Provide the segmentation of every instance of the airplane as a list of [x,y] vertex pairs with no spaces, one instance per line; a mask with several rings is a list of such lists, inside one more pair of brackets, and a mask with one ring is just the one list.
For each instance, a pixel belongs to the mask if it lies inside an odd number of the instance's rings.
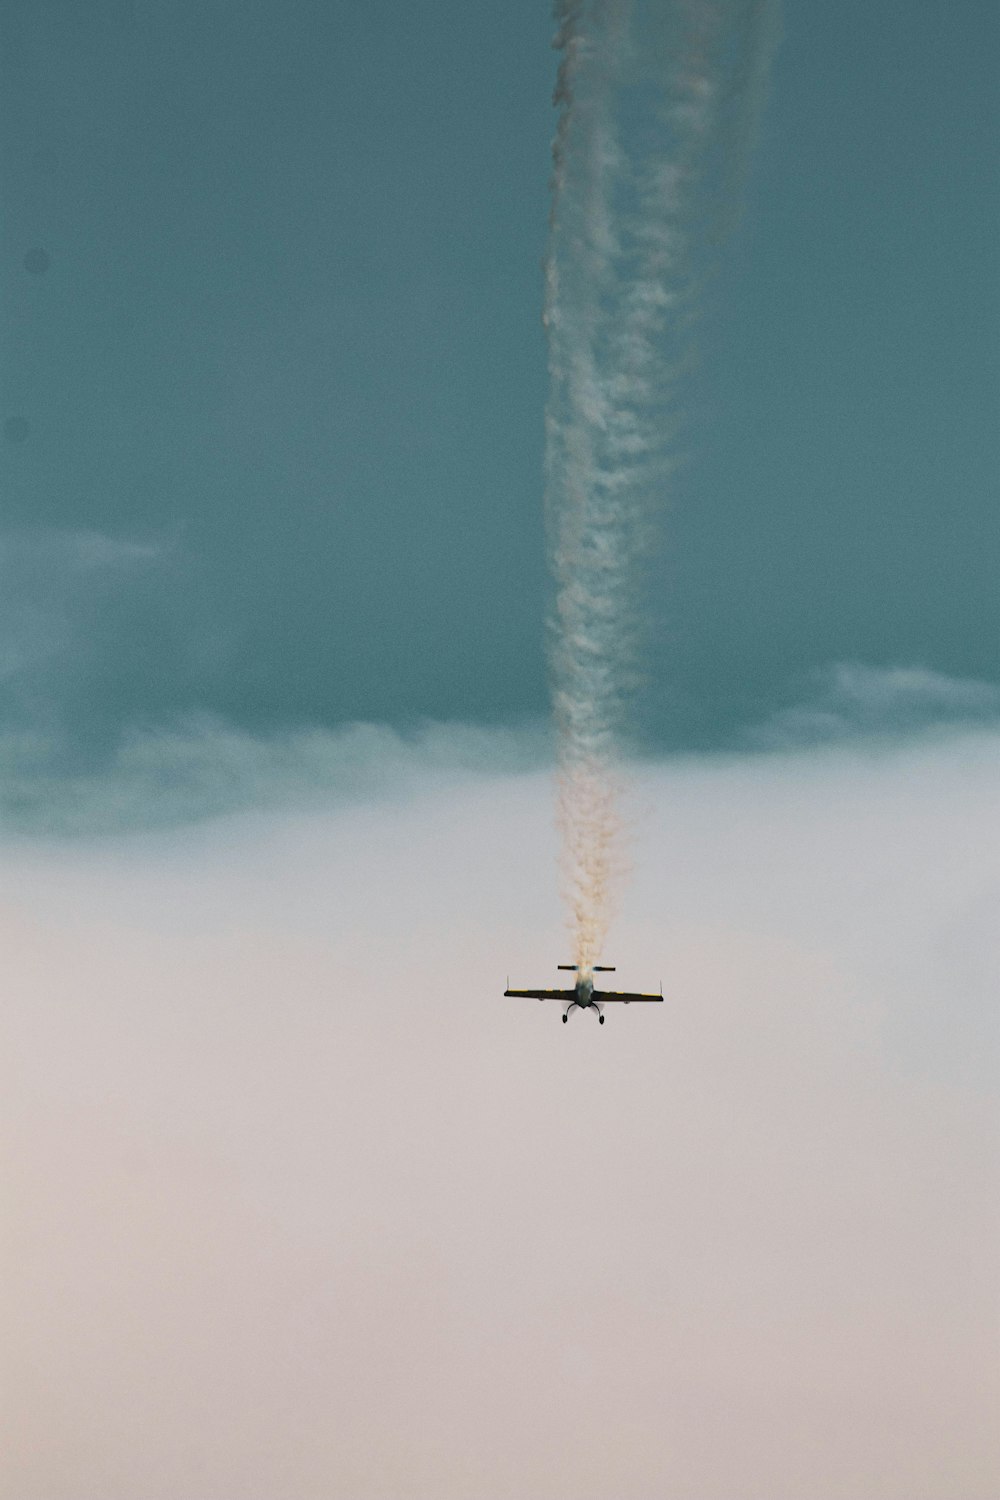
[[[508,986],[504,996],[531,998],[541,1001],[550,1000],[569,1002],[561,1020],[565,1024],[568,1020],[570,1012],[575,1008],[596,1010],[600,1025],[604,1024],[605,1018],[601,1008],[605,1003],[620,1002],[625,1004],[636,1003],[659,1003],[663,1001],[662,986],[660,994],[653,994],[596,990],[594,986],[593,974],[599,972],[615,972],[615,966],[595,965],[590,973],[579,976],[573,989],[512,989]],[[573,964],[559,964],[557,969],[577,972],[578,965]]]

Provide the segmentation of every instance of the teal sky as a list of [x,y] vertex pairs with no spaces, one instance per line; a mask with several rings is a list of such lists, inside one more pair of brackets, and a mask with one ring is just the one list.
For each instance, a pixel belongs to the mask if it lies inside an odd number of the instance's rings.
[[[0,702],[5,728],[56,770],[104,764],[132,729],[167,732],[204,714],[254,736],[371,721],[404,728],[426,720],[515,725],[547,713],[543,623],[547,592],[541,510],[545,350],[540,318],[555,61],[548,4],[323,0],[7,1],[0,13],[3,318]],[[789,3],[744,218],[704,308],[700,370],[688,394],[687,461],[666,504],[649,602],[649,678],[636,718],[655,747],[700,750],[740,744],[751,727],[800,700],[815,676],[842,662],[999,683],[997,448],[1000,154],[995,123],[1000,14],[989,0],[818,3]]]

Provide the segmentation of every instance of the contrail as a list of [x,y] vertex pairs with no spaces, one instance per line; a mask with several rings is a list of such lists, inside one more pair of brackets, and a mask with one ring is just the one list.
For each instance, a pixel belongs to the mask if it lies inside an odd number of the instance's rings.
[[558,812],[576,963],[587,974],[600,956],[622,860],[620,804],[626,710],[636,690],[641,614],[637,601],[642,560],[653,523],[668,496],[682,388],[699,288],[711,262],[711,250],[736,216],[777,30],[777,0],[555,0],[556,46],[561,55],[554,98],[559,113],[555,137],[544,316],[548,339],[550,389],[546,415],[546,519],[555,598],[550,620],[550,657],[559,764]]

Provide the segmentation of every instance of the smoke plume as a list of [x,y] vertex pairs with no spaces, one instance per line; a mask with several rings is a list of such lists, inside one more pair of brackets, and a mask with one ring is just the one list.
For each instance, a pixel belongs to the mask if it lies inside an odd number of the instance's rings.
[[627,710],[638,686],[641,568],[650,532],[669,495],[684,378],[699,295],[716,243],[735,217],[776,31],[775,0],[557,0],[555,46],[561,54],[554,99],[559,115],[553,147],[552,197],[544,317],[548,337],[550,389],[546,418],[546,513],[555,595],[550,624],[550,653],[559,765],[558,819],[577,965],[586,975],[600,956],[610,917],[616,877],[622,869],[620,800]]

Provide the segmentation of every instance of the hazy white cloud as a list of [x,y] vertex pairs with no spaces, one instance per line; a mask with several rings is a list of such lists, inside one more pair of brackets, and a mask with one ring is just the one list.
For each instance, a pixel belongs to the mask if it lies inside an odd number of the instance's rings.
[[405,734],[388,726],[359,723],[333,730],[315,729],[252,735],[204,715],[161,730],[129,731],[109,761],[98,768],[68,773],[53,752],[53,739],[39,734],[0,734],[0,805],[8,827],[40,832],[89,833],[166,826],[253,809],[300,807],[400,792],[434,779],[533,770],[548,758],[548,730],[542,725],[513,729],[489,729],[471,725],[430,723]]
[[72,843],[7,841],[0,873],[5,982],[2,1104],[9,1239],[2,1346],[10,1379],[2,1490],[8,1500],[450,1500],[992,1500],[998,1491],[996,986],[998,975],[1000,744],[985,736],[869,760],[843,751],[647,770],[636,795],[635,878],[607,955],[625,985],[665,982],[664,1006],[560,1025],[556,1008],[502,999],[504,975],[543,981],[563,956],[547,776],[411,776],[402,795],[320,811],[240,816],[181,831]]
[[0,682],[28,676],[72,647],[83,628],[87,610],[95,600],[163,559],[164,545],[115,537],[94,531],[42,528],[27,531],[0,533]]
[[[334,728],[282,729],[269,734],[252,734],[212,715],[195,715],[157,726],[132,726],[100,764],[70,769],[60,732],[44,725],[0,732],[0,821],[10,830],[83,834],[168,826],[242,811],[301,807],[401,791],[426,778],[531,771],[548,763],[551,753],[550,730],[542,723],[495,729],[460,723],[426,723],[405,733],[384,724],[358,723]],[[895,752],[906,743],[947,742],[974,730],[991,734],[1000,722],[1000,688],[988,683],[955,679],[918,668],[885,669],[840,663],[817,675],[799,703],[778,712],[746,733],[748,749],[766,753],[856,745]],[[15,596],[6,636],[0,630],[0,680],[63,650],[74,637],[69,621]],[[116,550],[109,538],[78,538],[70,552]],[[123,544],[121,566],[140,565],[148,549]]]
[[142,542],[95,531],[63,528],[42,528],[0,534],[0,567],[13,570],[27,567],[43,571],[60,571],[64,573],[112,568],[116,569],[131,568],[156,561],[163,551],[162,545]]
[[810,686],[799,703],[779,711],[749,734],[749,742],[759,747],[784,749],[839,742],[855,739],[896,739],[924,734],[938,734],[978,725],[994,728],[1000,721],[1000,688],[995,684],[950,677],[918,667],[879,668],[857,663],[840,663],[814,675]]

